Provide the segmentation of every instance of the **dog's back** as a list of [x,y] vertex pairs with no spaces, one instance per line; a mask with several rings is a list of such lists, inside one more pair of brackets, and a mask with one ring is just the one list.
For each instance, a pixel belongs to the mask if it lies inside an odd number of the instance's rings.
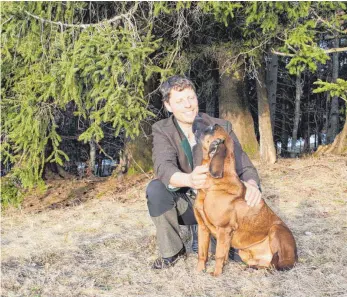
[[237,215],[237,228],[233,233],[231,245],[236,248],[249,251],[254,259],[264,251],[264,247],[260,248],[263,242],[268,239],[269,248],[273,256],[270,265],[279,270],[286,270],[292,268],[297,261],[297,250],[295,240],[293,234],[286,225],[271,209],[263,200],[258,206],[252,207],[248,206],[245,200],[241,199],[235,202],[235,212]]

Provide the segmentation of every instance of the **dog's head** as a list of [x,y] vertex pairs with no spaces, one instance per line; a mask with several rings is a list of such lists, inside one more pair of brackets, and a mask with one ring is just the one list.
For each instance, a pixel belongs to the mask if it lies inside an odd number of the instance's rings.
[[196,118],[193,124],[193,131],[195,135],[197,143],[200,143],[202,148],[203,154],[203,159],[209,161],[209,169],[210,173],[213,178],[222,178],[224,171],[224,164],[227,157],[231,157],[233,154],[233,142],[231,138],[225,130],[221,126],[217,124],[213,125],[209,125],[205,122],[200,117],[196,117]]

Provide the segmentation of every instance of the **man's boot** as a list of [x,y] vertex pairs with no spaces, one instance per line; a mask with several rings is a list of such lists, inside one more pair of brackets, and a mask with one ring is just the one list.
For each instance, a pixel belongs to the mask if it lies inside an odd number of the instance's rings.
[[187,257],[186,256],[186,251],[184,245],[183,248],[175,255],[171,257],[166,258],[160,257],[155,260],[152,266],[152,269],[163,269],[168,268],[173,266],[177,263],[179,259]]

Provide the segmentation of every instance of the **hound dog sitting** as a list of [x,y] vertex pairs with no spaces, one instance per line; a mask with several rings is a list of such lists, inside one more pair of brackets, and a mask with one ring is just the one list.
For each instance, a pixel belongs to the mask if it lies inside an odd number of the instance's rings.
[[215,257],[216,261],[213,276],[221,275],[223,266],[228,258],[228,252],[231,246],[239,250],[239,255],[243,262],[254,268],[268,268],[273,267],[279,270],[291,269],[297,261],[297,252],[295,240],[292,233],[286,225],[268,206],[263,200],[256,206],[252,207],[248,206],[245,200],[246,187],[240,180],[235,170],[234,147],[233,140],[220,125],[207,126],[198,120],[194,120],[193,131],[203,150],[203,165],[209,165],[209,172],[207,181],[208,185],[207,189],[198,190],[194,208],[195,215],[198,222],[198,271],[205,270],[209,246],[209,237],[211,233],[217,240],[216,253]]

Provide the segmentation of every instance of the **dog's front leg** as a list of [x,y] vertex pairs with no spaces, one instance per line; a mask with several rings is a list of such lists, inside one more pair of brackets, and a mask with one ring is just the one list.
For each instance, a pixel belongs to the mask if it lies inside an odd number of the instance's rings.
[[217,227],[217,238],[216,236],[217,242],[215,260],[216,260],[215,269],[213,273],[211,274],[214,276],[219,276],[222,272],[223,266],[225,261],[228,257],[230,246],[232,229],[229,227],[226,228],[222,227]]
[[210,239],[210,232],[205,223],[203,219],[204,215],[203,211],[203,205],[205,197],[205,194],[200,191],[199,192],[195,201],[194,210],[195,216],[198,223],[198,263],[197,270],[198,272],[203,271],[206,269],[206,264],[208,256],[208,252]]

